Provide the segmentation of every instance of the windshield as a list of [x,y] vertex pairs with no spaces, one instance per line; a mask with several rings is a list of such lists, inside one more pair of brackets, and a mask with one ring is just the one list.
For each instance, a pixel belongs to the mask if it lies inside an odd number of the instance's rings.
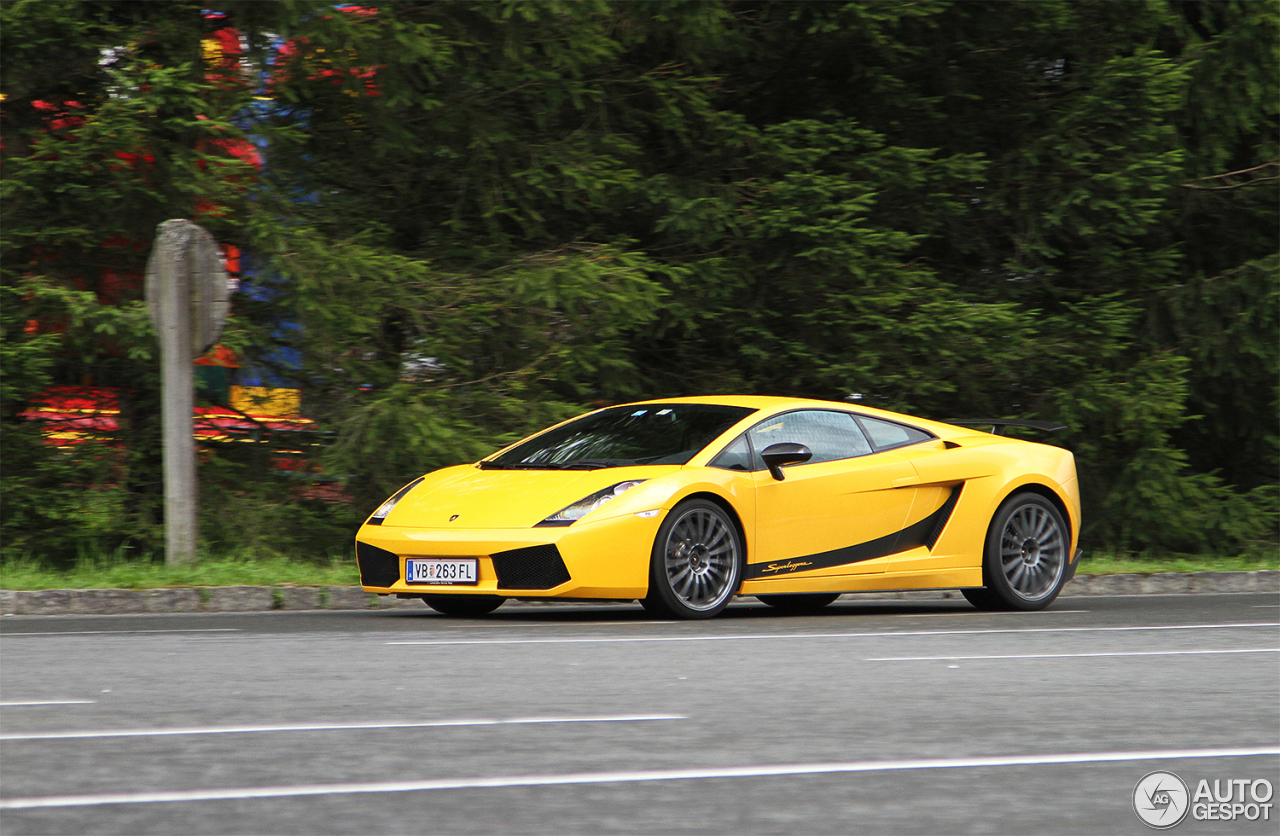
[[751,408],[700,404],[652,404],[610,408],[584,416],[518,445],[495,458],[481,463],[483,469],[589,469],[635,465],[668,464],[683,465],[709,443],[755,410]]

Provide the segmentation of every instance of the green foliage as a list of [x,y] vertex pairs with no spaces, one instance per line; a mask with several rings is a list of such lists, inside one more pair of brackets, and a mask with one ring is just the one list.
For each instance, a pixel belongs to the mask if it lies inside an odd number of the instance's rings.
[[646,275],[649,260],[621,245],[569,243],[553,251],[529,252],[467,271],[438,269],[430,262],[379,249],[360,239],[331,240],[306,230],[289,230],[270,251],[280,254],[270,262],[288,290],[276,309],[287,307],[302,326],[301,348],[311,414],[334,429],[333,443],[321,455],[325,471],[345,476],[354,503],[367,510],[420,472],[477,458],[548,423],[570,417],[589,399],[640,395],[643,390],[628,356],[623,336],[652,318],[663,289]]
[[[1275,3],[949,2],[402,2],[390,0],[368,15],[317,4],[211,3],[248,37],[251,61],[263,61],[268,30],[292,40],[291,57],[268,72],[276,108],[258,111],[251,129],[266,145],[267,168],[257,175],[227,155],[222,141],[243,137],[250,84],[210,81],[201,68],[199,4],[12,3],[3,7],[5,118],[3,248],[6,299],[4,433],[32,461],[87,463],[36,444],[15,417],[40,387],[85,376],[127,389],[136,419],[119,442],[125,477],[92,476],[121,494],[123,512],[84,516],[148,531],[155,523],[154,359],[136,295],[104,293],[103,269],[136,273],[158,220],[193,215],[253,256],[258,293],[237,297],[229,338],[250,361],[269,370],[283,347],[299,352],[301,368],[273,368],[303,389],[305,410],[324,430],[300,457],[343,485],[350,505],[319,504],[259,451],[207,451],[205,541],[218,551],[236,547],[220,519],[245,519],[240,537],[264,549],[336,553],[358,517],[413,476],[469,459],[591,405],[649,396],[734,392],[845,398],[934,417],[981,415],[1059,419],[1080,466],[1088,549],[1231,553],[1275,546],[1280,465],[1277,204],[1280,14]],[[6,536],[41,542],[31,516],[47,494],[61,520],[74,518],[76,479],[50,465]],[[56,128],[32,102],[78,100],[83,120]],[[44,525],[96,538],[92,524]],[[68,324],[27,333],[26,319]]]
[[[51,384],[58,365],[75,369],[106,368],[116,363],[149,358],[149,345],[133,341],[143,330],[135,321],[146,316],[137,305],[121,307],[100,304],[91,293],[69,290],[39,278],[0,287],[0,321],[3,325],[0,359],[0,443],[4,464],[4,478],[0,480],[0,526],[5,554],[34,550],[55,561],[66,561],[94,544],[148,543],[156,532],[150,522],[153,504],[145,491],[131,492],[128,488],[146,455],[122,446],[120,436],[103,436],[67,447],[54,447],[46,441],[42,425],[24,419],[22,413],[33,405],[28,400]],[[136,398],[121,401],[121,421],[138,407]],[[59,323],[60,332],[42,331],[31,323]]]
[[[61,566],[88,552],[154,553],[162,543],[158,358],[153,329],[141,298],[145,259],[157,223],[171,217],[195,217],[224,241],[236,243],[251,172],[227,147],[243,136],[232,120],[251,99],[246,86],[211,82],[204,74],[199,39],[209,28],[197,3],[139,4],[72,2],[9,2],[0,7],[4,118],[3,178],[0,182],[0,309],[4,338],[0,360],[0,454],[5,464],[0,486],[0,534],[5,554],[34,553]],[[23,419],[49,386],[86,387],[115,397],[118,429],[60,447],[47,443],[40,424]]]

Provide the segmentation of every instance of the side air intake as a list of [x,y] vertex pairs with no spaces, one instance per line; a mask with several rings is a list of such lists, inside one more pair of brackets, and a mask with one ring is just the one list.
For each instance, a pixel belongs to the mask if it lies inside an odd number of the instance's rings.
[[389,587],[400,579],[400,559],[396,554],[362,542],[357,541],[356,546],[357,561],[362,585],[374,587]]
[[550,589],[571,579],[556,546],[549,544],[504,551],[490,555],[498,578],[498,589]]

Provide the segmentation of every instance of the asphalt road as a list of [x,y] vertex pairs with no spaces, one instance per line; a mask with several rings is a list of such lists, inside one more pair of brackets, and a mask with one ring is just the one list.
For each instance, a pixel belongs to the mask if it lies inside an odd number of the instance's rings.
[[1257,821],[1183,821],[1171,833],[1280,833],[1280,797],[1254,802],[1247,794],[1280,786],[1280,597],[1242,594],[1069,599],[1034,614],[980,614],[961,600],[922,604],[844,598],[819,616],[786,617],[747,600],[710,622],[653,622],[637,605],[510,606],[483,620],[452,620],[427,610],[100,617],[11,617],[0,620],[0,833],[256,833],[834,833],[1150,833],[1132,809],[1135,784],[1150,771],[1173,771],[1195,793],[1202,779],[1245,798]]

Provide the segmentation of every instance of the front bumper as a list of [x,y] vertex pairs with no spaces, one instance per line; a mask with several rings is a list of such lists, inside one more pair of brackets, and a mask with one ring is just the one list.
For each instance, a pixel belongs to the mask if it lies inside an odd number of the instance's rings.
[[[637,599],[647,594],[650,552],[662,516],[647,518],[629,515],[587,523],[578,522],[571,526],[516,529],[433,529],[363,525],[355,538],[363,590],[384,594],[476,594],[512,597],[545,597]],[[478,559],[478,583],[471,585],[409,584],[404,581],[404,560],[421,557],[473,557]]]

